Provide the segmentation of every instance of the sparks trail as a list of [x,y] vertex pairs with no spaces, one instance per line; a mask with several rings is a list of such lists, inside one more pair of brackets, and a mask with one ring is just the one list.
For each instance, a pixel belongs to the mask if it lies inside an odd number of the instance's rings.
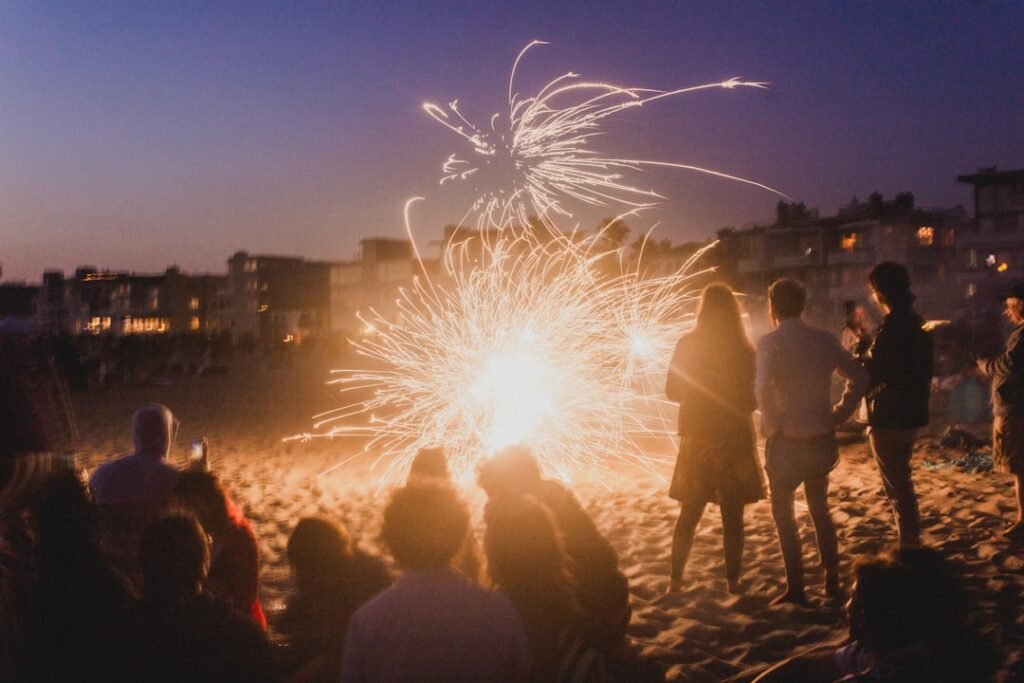
[[514,91],[515,71],[529,48],[547,43],[534,40],[518,54],[509,80],[507,116],[499,131],[500,113],[491,116],[489,130],[483,130],[469,121],[461,112],[456,99],[445,107],[425,102],[424,109],[434,119],[469,142],[472,153],[468,159],[452,153],[442,167],[441,184],[469,179],[487,169],[499,169],[507,180],[496,187],[488,187],[475,200],[469,213],[475,213],[477,229],[506,229],[526,225],[530,216],[536,216],[549,225],[573,215],[564,204],[569,201],[599,206],[609,204],[633,208],[648,208],[664,197],[653,191],[637,187],[626,179],[628,174],[646,167],[663,167],[694,171],[755,186],[785,197],[780,191],[757,182],[707,168],[671,162],[605,157],[588,145],[600,134],[600,122],[617,113],[665,98],[711,89],[764,88],[768,84],[731,78],[724,81],[672,90],[626,87],[601,82],[577,81],[578,75],[570,71],[548,83],[536,95],[521,100]]

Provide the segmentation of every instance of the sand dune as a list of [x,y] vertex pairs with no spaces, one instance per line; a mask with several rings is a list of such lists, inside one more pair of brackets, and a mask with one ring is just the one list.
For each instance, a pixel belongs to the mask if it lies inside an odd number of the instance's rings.
[[[325,514],[339,518],[365,548],[378,551],[379,511],[385,497],[375,494],[379,482],[363,458],[323,476],[318,475],[359,448],[346,442],[281,443],[282,437],[309,429],[311,415],[336,405],[337,397],[324,384],[327,366],[321,359],[309,358],[272,370],[257,360],[237,361],[230,376],[183,379],[169,386],[116,387],[75,395],[82,465],[88,468],[130,448],[130,416],[136,405],[150,400],[168,404],[182,422],[174,457],[181,463],[190,436],[208,436],[215,467],[253,523],[260,542],[263,599],[273,625],[290,587],[284,547],[293,524],[304,515]],[[798,499],[812,609],[790,606],[771,608],[768,603],[784,583],[781,558],[767,500],[748,507],[743,597],[725,592],[719,512],[711,505],[701,523],[681,594],[666,595],[670,539],[678,508],[666,494],[668,486],[651,474],[636,472],[609,490],[594,483],[580,483],[576,492],[620,554],[622,568],[630,580],[635,614],[629,633],[647,654],[665,665],[672,681],[749,680],[758,670],[805,647],[842,642],[846,632],[843,606],[825,602],[810,523]],[[1003,680],[1024,680],[1024,549],[997,536],[1013,510],[1011,479],[1002,475],[962,473],[951,467],[918,468],[916,478],[921,500],[925,542],[963,562],[980,597],[979,612],[1008,654]],[[851,555],[876,551],[895,538],[891,514],[865,443],[844,445],[841,464],[833,475],[831,497],[846,572]],[[935,439],[921,440],[919,456],[940,462],[956,455],[939,448]],[[474,492],[472,502],[479,511],[480,495]]]

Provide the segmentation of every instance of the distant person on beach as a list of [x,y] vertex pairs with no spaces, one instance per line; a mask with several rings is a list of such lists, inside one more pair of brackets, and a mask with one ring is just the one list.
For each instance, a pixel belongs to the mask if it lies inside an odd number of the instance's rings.
[[1017,508],[1016,518],[1003,532],[1008,538],[1024,541],[1024,282],[1013,286],[1004,297],[1004,314],[1014,327],[1001,354],[991,359],[978,361],[979,368],[991,381],[992,403],[994,416],[993,427],[993,464],[996,471],[1011,474],[1014,479]]
[[867,277],[872,299],[885,316],[870,347],[863,359],[871,378],[867,398],[870,445],[881,474],[885,491],[892,507],[901,545],[920,545],[920,516],[917,497],[911,475],[911,461],[914,443],[921,428],[929,423],[929,400],[934,361],[932,335],[924,330],[925,322],[912,306],[914,300],[908,271],[902,264],[883,262],[875,267]]
[[351,617],[358,608],[392,584],[391,577],[383,561],[355,546],[345,529],[333,520],[320,517],[308,517],[299,521],[288,540],[287,554],[295,588],[278,628],[288,640],[290,665],[287,669],[289,683],[337,683],[341,668],[341,660],[337,654],[342,651]]
[[[28,511],[33,541],[28,599],[30,606],[27,633],[23,633],[27,654],[23,681],[43,683],[121,680],[129,632],[127,621],[134,607],[135,598],[127,579],[112,566],[100,545],[96,509],[84,484],[73,471],[52,474],[33,495]],[[0,679],[5,679],[6,666],[0,666]]]
[[[830,598],[839,596],[838,553],[836,532],[828,507],[829,472],[839,463],[835,429],[851,417],[867,388],[868,374],[829,332],[806,325],[801,316],[806,304],[806,292],[802,284],[792,279],[779,279],[769,287],[769,314],[775,329],[760,339],[757,346],[756,394],[760,408],[762,429],[766,437],[765,468],[768,475],[772,508],[786,571],[787,588],[773,603],[806,603],[802,552],[794,512],[794,492],[803,484],[807,505],[815,530],[819,552],[825,572],[825,592]],[[848,381],[840,404],[833,406],[830,399],[831,380],[836,371]]]
[[133,418],[134,451],[129,455],[99,466],[91,477],[89,484],[93,497],[99,508],[103,542],[115,563],[134,581],[138,581],[137,551],[139,539],[146,526],[166,511],[170,503],[173,488],[179,474],[178,469],[168,463],[167,459],[179,425],[170,410],[162,404],[148,403],[135,410]]
[[132,660],[124,676],[109,680],[142,681],[153,683],[241,681],[260,683],[275,680],[271,648],[261,629],[252,620],[203,591],[210,562],[210,550],[206,534],[196,518],[184,515],[172,515],[156,521],[144,533],[140,546],[140,561],[143,571],[145,588],[142,603],[133,624]]
[[765,498],[765,488],[757,455],[752,415],[756,405],[754,387],[756,367],[754,349],[746,336],[738,302],[727,285],[716,283],[706,287],[703,291],[694,329],[679,340],[671,361],[666,386],[667,397],[680,404],[678,422],[680,449],[669,492],[682,506],[672,539],[672,558],[669,591],[679,590],[698,524],[708,502],[719,504],[722,516],[726,578],[730,592],[739,593],[744,541],[744,506]]
[[906,547],[855,559],[850,599],[847,605],[850,641],[837,649],[833,647],[820,648],[791,658],[772,667],[755,679],[755,683],[984,683],[992,680],[998,654],[969,621],[972,610],[959,572],[934,549]]
[[529,640],[531,660],[530,683],[554,683],[564,681],[585,681],[591,683],[612,680],[606,660],[587,640],[587,628],[577,601],[567,556],[549,510],[531,496],[506,496],[487,507],[485,547],[489,575],[497,589],[509,598],[521,618]]
[[381,537],[404,572],[395,584],[358,610],[351,620],[344,649],[341,682],[350,683],[450,682],[455,683],[529,681],[529,648],[522,622],[509,600],[472,582],[452,568],[452,562],[467,533],[470,518],[465,504],[451,487],[437,482],[415,481],[393,493],[384,513]]
[[539,466],[533,454],[525,447],[517,445],[506,448],[485,462],[478,474],[478,482],[487,494],[491,505],[506,496],[532,495],[550,510],[572,563],[571,569],[577,588],[577,599],[590,625],[594,640],[603,650],[610,651],[623,645],[631,614],[628,580],[618,568],[618,557],[611,545],[600,533],[593,521],[573,494],[562,483],[542,478]]
[[872,335],[871,322],[864,307],[853,300],[846,300],[844,304],[844,325],[840,337],[840,342],[843,348],[859,359],[863,357],[872,342]]
[[206,580],[207,591],[230,604],[241,613],[250,616],[264,631],[268,625],[258,597],[259,577],[258,546],[252,527],[241,511],[230,499],[223,486],[215,475],[204,471],[192,470],[180,473],[174,488],[174,501],[196,516],[211,539],[211,562]]
[[[448,467],[447,456],[443,447],[420,448],[411,464],[408,476],[408,482],[430,480],[452,485],[451,475]],[[472,581],[477,582],[481,581],[481,559],[479,547],[471,524],[465,539],[453,563],[454,567]]]

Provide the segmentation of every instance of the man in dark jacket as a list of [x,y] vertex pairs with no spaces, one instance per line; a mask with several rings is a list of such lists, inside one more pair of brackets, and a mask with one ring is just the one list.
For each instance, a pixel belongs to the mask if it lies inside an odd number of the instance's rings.
[[1024,283],[1018,283],[1004,297],[1004,314],[1014,327],[1001,354],[995,358],[978,361],[979,368],[991,379],[992,388],[993,424],[993,464],[996,471],[1013,475],[1018,509],[1016,520],[1003,531],[1006,536],[1013,539],[1024,539]]
[[872,269],[868,279],[872,298],[885,317],[864,359],[871,378],[871,386],[867,395],[871,446],[880,470],[885,490],[892,506],[902,547],[920,545],[920,517],[917,498],[912,480],[910,463],[918,430],[929,423],[928,405],[933,368],[933,341],[929,332],[924,331],[924,321],[911,306],[914,300],[907,269],[899,263],[883,262]]

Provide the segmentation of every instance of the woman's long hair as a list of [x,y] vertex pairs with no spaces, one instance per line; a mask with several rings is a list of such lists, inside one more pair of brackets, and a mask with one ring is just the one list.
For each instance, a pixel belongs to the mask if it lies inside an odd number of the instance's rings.
[[520,614],[529,632],[548,631],[549,637],[557,637],[559,631],[578,615],[574,584],[568,569],[569,560],[551,514],[547,508],[531,496],[504,496],[487,506],[485,548],[489,574],[495,586],[505,593]]
[[699,339],[711,341],[717,346],[733,349],[742,348],[753,351],[753,347],[748,337],[743,323],[740,305],[730,287],[723,283],[717,282],[707,285],[703,290],[696,318],[696,323],[693,332]]

